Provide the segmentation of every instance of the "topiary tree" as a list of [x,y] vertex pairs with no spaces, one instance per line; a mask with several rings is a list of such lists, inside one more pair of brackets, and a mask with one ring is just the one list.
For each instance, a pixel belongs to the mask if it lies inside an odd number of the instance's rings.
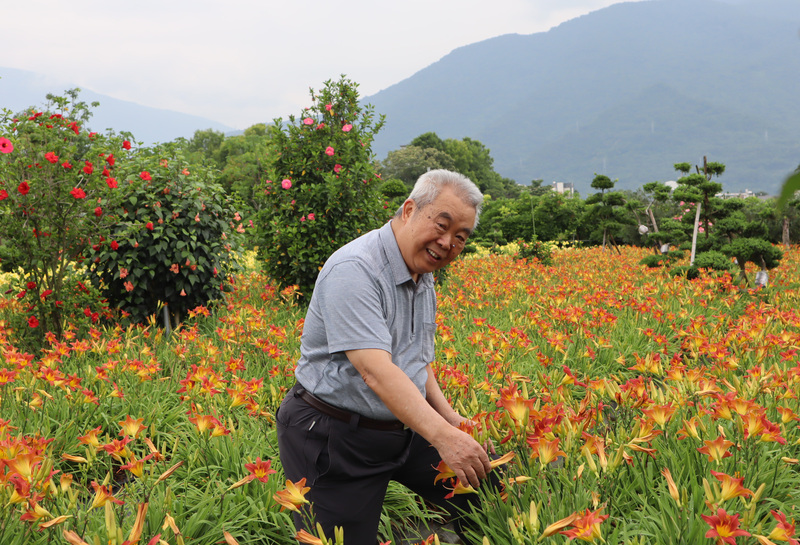
[[89,278],[103,293],[111,304],[125,310],[134,322],[143,322],[166,304],[172,321],[176,323],[190,310],[219,298],[230,274],[235,268],[235,258],[240,250],[245,226],[231,199],[216,181],[214,171],[202,166],[187,164],[174,144],[141,151],[124,169],[125,180],[119,182],[122,195],[110,209],[118,221],[102,243],[94,246],[89,254],[90,272]]
[[384,123],[382,115],[376,120],[371,106],[361,106],[356,84],[343,76],[338,82],[327,81],[319,94],[311,90],[311,106],[305,109],[298,119],[291,115],[286,124],[280,119],[276,119],[271,152],[273,179],[266,182],[254,198],[258,200],[260,209],[257,217],[259,254],[264,261],[265,269],[281,287],[298,285],[303,297],[309,298],[320,268],[331,253],[347,242],[384,222],[394,212],[378,193],[380,181],[372,161],[371,142]]
[[602,240],[603,250],[609,242],[619,253],[620,251],[614,239],[614,234],[626,223],[631,223],[620,213],[620,209],[626,201],[622,193],[617,191],[606,191],[614,187],[616,180],[612,181],[607,175],[596,175],[591,184],[592,188],[601,190],[586,198],[587,211],[586,222],[596,224],[596,232],[602,233]]

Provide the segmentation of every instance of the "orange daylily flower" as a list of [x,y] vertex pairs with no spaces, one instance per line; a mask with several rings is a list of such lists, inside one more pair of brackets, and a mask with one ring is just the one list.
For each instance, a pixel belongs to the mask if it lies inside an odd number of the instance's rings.
[[245,464],[245,468],[250,472],[253,479],[258,479],[260,482],[267,483],[269,475],[277,472],[271,468],[271,460],[262,461],[259,456],[254,463]]
[[144,418],[133,419],[129,414],[124,421],[118,423],[122,428],[119,435],[137,438],[141,432],[147,427],[142,424]]
[[718,438],[712,441],[708,440],[704,440],[704,447],[697,448],[698,452],[708,455],[708,461],[716,461],[718,464],[723,459],[733,455],[727,450],[735,444],[728,440],[723,436],[720,435]]
[[578,513],[574,513],[549,525],[545,529],[540,537],[542,538],[551,536],[570,525],[571,523],[579,517]]
[[712,470],[711,472],[714,477],[721,482],[721,497],[722,501],[741,496],[752,496],[754,493],[750,490],[743,487],[743,478],[735,478],[724,473],[718,472]]
[[120,467],[120,469],[130,470],[129,471],[138,477],[142,477],[144,467],[144,463],[151,459],[154,455],[152,453],[139,460],[133,459],[127,464]]
[[115,498],[107,488],[103,485],[99,485],[96,481],[92,481],[91,484],[95,491],[95,495],[91,505],[89,511],[97,507],[103,507],[106,503],[110,501],[119,505],[123,504],[124,502]]
[[677,504],[680,507],[682,503],[680,498],[680,494],[671,474],[670,470],[668,468],[664,468],[661,473],[665,478],[667,482],[669,493],[672,498]]
[[69,530],[63,529],[63,535],[64,537],[70,545],[89,545],[87,542],[80,538],[80,537],[76,532]]
[[571,539],[580,539],[581,541],[592,542],[598,538],[603,542],[600,526],[601,523],[608,518],[608,515],[599,515],[602,508],[595,511],[591,511],[587,509],[581,514],[576,514],[576,518],[570,523],[572,529],[558,532],[567,536]]
[[708,538],[716,538],[716,545],[720,545],[724,544],[735,545],[735,537],[742,536],[750,536],[751,534],[743,530],[739,529],[739,515],[729,515],[724,509],[719,508],[716,515],[701,515],[701,517],[711,528],[704,536]]
[[778,522],[776,526],[767,537],[772,540],[789,542],[792,545],[798,545],[800,541],[794,539],[795,531],[795,527],[794,520],[790,523],[786,521],[786,515],[778,511],[771,510],[770,512]]
[[287,509],[298,512],[301,505],[309,503],[305,496],[310,490],[310,487],[305,487],[306,479],[305,477],[296,483],[287,480],[285,489],[280,491],[273,495],[273,499],[282,506],[280,511]]

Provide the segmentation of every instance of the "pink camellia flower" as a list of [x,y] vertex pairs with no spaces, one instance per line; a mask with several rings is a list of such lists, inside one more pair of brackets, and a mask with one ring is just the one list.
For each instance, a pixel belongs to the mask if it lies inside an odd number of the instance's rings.
[[303,216],[301,216],[300,220],[301,222],[305,222],[306,220],[306,218],[304,214]]
[[345,132],[349,132],[353,128],[351,124],[346,124],[342,127],[342,131]]
[[148,171],[142,171],[140,174],[140,178],[145,181],[150,181],[153,179]]
[[28,194],[30,189],[29,184],[26,182],[28,181],[24,181],[19,184],[17,189],[20,194],[24,196]]
[[307,219],[311,221],[315,220],[315,214],[313,213],[309,213],[307,217],[309,218]]
[[333,156],[335,152],[333,147],[329,146],[328,146],[325,151],[325,154],[329,156]]
[[336,164],[333,169],[336,174],[338,174],[342,169],[343,168],[342,165],[338,164]]
[[303,123],[306,125],[310,125],[314,124],[314,121],[311,117],[303,119]]
[[328,103],[330,104],[326,104],[325,107],[326,111],[330,112],[332,109],[332,104]]
[[291,188],[292,186],[292,182],[288,179],[284,179],[281,183],[282,188],[287,190]]
[[78,199],[82,199],[86,197],[86,194],[82,188],[74,187],[70,192],[70,193],[74,198]]
[[59,158],[55,153],[51,151],[52,152],[47,152],[45,155],[45,159],[49,162],[53,164],[54,164],[58,162]]
[[12,143],[9,139],[4,137],[0,137],[0,153],[10,153],[13,151],[14,147]]

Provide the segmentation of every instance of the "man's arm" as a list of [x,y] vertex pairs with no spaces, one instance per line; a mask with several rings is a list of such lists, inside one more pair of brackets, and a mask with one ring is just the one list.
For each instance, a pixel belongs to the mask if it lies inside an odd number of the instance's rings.
[[[436,448],[443,460],[455,473],[458,479],[475,487],[479,486],[480,479],[484,479],[491,468],[487,454],[481,446],[469,435],[455,427],[439,411],[441,410],[451,418],[459,417],[449,406],[437,384],[431,399],[426,400],[408,376],[392,362],[390,353],[378,349],[348,350],[346,355],[367,385],[371,388],[398,419],[427,440]],[[428,370],[428,383],[435,380],[429,365]],[[448,406],[450,413],[445,409],[444,405]]]

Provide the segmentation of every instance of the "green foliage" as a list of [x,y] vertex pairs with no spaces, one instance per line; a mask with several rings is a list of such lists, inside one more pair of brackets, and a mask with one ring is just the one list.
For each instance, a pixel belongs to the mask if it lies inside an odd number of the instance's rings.
[[143,322],[165,304],[176,321],[190,310],[219,298],[229,275],[235,267],[235,257],[239,251],[244,225],[230,198],[216,182],[210,169],[197,165],[188,165],[174,146],[167,145],[144,151],[124,167],[127,180],[121,183],[122,196],[116,200],[112,209],[117,223],[102,243],[94,246],[90,256],[90,278],[112,304],[125,310],[134,322]]
[[90,245],[99,243],[115,221],[107,212],[107,203],[119,192],[107,180],[113,180],[117,161],[125,157],[128,145],[121,136],[92,134],[80,127],[92,116],[90,106],[78,101],[78,89],[67,92],[65,97],[49,96],[46,110],[23,112],[14,117],[6,110],[0,118],[0,234],[4,270],[20,270],[19,283],[15,288],[23,304],[28,323],[17,331],[36,345],[48,330],[59,336],[68,323],[74,325],[81,320],[85,309],[90,319],[104,310],[97,300],[92,301],[85,286],[76,284],[74,264]]
[[728,256],[736,258],[742,279],[746,282],[748,281],[745,271],[745,266],[748,261],[763,269],[772,269],[778,266],[783,255],[783,252],[766,240],[746,237],[736,238],[736,239],[729,243],[722,246],[721,252]]
[[258,216],[259,250],[267,271],[282,287],[297,285],[304,296],[309,298],[319,269],[331,253],[354,238],[380,225],[389,216],[388,205],[380,200],[378,190],[380,182],[372,163],[371,145],[374,135],[383,126],[383,117],[375,120],[370,106],[363,107],[358,100],[357,84],[343,77],[338,82],[327,81],[319,93],[311,92],[312,105],[304,110],[299,119],[291,115],[286,125],[278,118],[272,140],[274,159],[273,169],[274,181],[265,181],[256,198],[260,210]]
[[730,258],[721,252],[713,250],[709,251],[703,252],[696,255],[694,266],[700,269],[711,269],[721,271],[730,270],[732,267],[732,263]]
[[429,170],[438,169],[455,170],[455,163],[453,158],[444,151],[431,147],[425,148],[414,145],[408,145],[394,151],[389,152],[386,159],[381,164],[381,174],[383,178],[393,178],[402,180],[410,189],[421,175]]
[[519,257],[527,260],[531,260],[535,259],[544,265],[553,265],[553,260],[552,256],[553,252],[553,246],[551,243],[535,240],[531,242],[527,242],[523,240],[518,240],[517,242],[519,246]]

